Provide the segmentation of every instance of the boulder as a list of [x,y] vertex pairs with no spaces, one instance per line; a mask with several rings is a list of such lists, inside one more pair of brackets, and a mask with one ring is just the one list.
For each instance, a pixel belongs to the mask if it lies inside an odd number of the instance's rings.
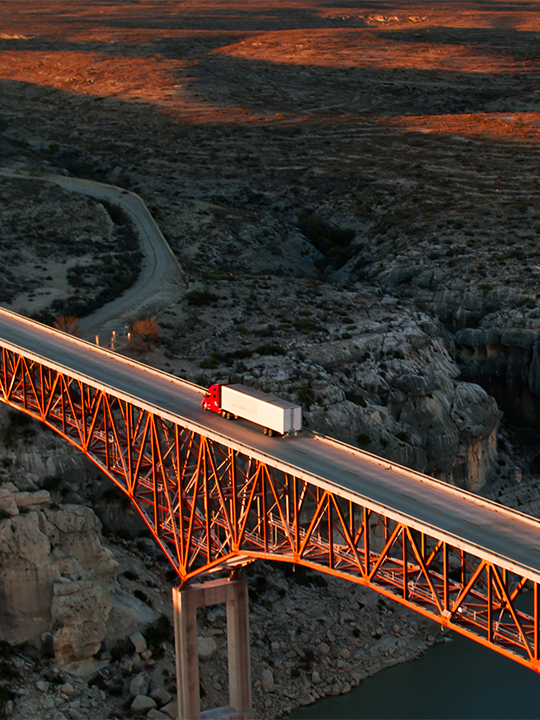
[[135,632],[139,631],[157,619],[158,615],[145,603],[127,592],[116,586],[110,594],[110,598],[113,605],[109,617],[107,625],[107,635],[108,643],[112,643],[130,636]]
[[206,637],[198,636],[197,639],[198,656],[201,661],[207,661],[213,656],[217,649],[217,644],[213,637]]
[[130,707],[133,712],[138,715],[146,715],[149,710],[156,709],[156,705],[155,701],[151,698],[147,696],[143,695],[137,695],[131,704]]
[[[130,639],[134,646],[136,653],[140,654],[147,650],[147,643],[144,637],[141,632],[138,631],[130,635]],[[144,692],[140,694],[145,694]]]
[[5,487],[0,487],[0,509],[7,513],[9,515],[18,515],[19,511],[15,500],[13,491],[8,488],[4,486]]
[[179,709],[177,701],[173,701],[161,708],[161,712],[165,714],[173,720],[176,720],[179,714]]
[[17,507],[22,507],[27,508],[41,505],[50,502],[50,493],[45,490],[39,490],[35,492],[24,491],[22,492],[15,492],[13,496]]
[[275,684],[274,677],[273,673],[271,669],[267,667],[262,671],[261,680],[263,690],[268,693],[274,692],[275,688]]
[[158,704],[160,706],[166,705],[170,702],[172,698],[171,694],[167,691],[165,687],[162,686],[157,688],[150,693],[150,697],[152,697]]
[[140,673],[131,680],[129,687],[129,691],[131,696],[146,696],[148,691],[149,683],[149,679],[145,673]]

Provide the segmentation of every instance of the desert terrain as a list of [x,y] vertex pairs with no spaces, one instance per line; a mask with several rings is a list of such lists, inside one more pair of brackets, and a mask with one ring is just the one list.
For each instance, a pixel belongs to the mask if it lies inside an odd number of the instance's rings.
[[[223,378],[261,387],[302,404],[308,426],[530,513],[540,515],[540,461],[535,438],[540,390],[540,181],[540,5],[536,2],[348,2],[309,0],[174,2],[170,0],[0,2],[0,166],[38,177],[46,174],[78,177],[114,185],[142,196],[186,274],[173,301],[146,298],[146,313],[157,319],[160,335],[151,351],[120,342],[118,350],[204,385]],[[131,221],[118,208],[34,179],[0,178],[0,303],[46,322],[65,314],[87,317],[135,282],[141,270],[142,249]],[[298,660],[281,658],[279,628],[258,637],[255,701],[262,717],[274,717],[301,696],[303,702],[346,690],[363,676],[348,657],[331,662],[322,683]],[[203,678],[210,704],[222,687],[217,666]],[[272,586],[257,595],[276,608],[283,582],[277,570]],[[21,460],[11,456],[11,482]],[[83,490],[71,502],[90,502]]]

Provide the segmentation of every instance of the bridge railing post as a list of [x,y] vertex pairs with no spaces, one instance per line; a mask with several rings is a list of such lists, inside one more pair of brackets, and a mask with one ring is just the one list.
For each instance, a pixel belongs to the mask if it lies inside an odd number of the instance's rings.
[[[218,717],[222,720],[251,720],[255,717],[252,706],[249,625],[249,610],[247,582],[241,579],[223,579],[180,588],[172,588],[176,655],[176,666],[178,701],[178,720],[210,720]],[[227,632],[229,679],[229,706],[206,711],[201,713],[200,709],[199,678],[199,666],[197,644],[197,623],[196,614],[197,608],[218,603],[226,603],[227,613]]]

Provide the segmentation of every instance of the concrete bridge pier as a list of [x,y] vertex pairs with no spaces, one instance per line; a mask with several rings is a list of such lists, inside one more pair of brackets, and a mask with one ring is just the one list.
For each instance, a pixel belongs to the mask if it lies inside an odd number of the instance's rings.
[[[178,720],[254,720],[255,716],[252,708],[248,595],[246,580],[233,578],[216,580],[172,590],[174,619],[178,705]],[[199,664],[197,646],[197,608],[226,602],[229,682],[229,705],[200,713],[199,678]]]

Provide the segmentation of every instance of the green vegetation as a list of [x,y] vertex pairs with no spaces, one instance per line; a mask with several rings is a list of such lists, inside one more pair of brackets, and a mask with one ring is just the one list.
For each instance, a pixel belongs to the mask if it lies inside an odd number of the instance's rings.
[[314,213],[313,210],[308,208],[302,211],[298,219],[297,225],[309,239],[316,249],[324,255],[326,259],[325,265],[331,264],[338,268],[342,266],[352,255],[350,247],[351,243],[355,236],[355,231],[350,228],[342,228],[330,224]]
[[406,442],[410,442],[411,439],[409,433],[406,431],[398,431],[400,432],[395,433],[395,437],[399,440]]
[[59,490],[62,480],[59,476],[46,476],[42,482],[42,488],[47,491],[52,492]]
[[19,440],[28,440],[35,436],[36,431],[33,420],[29,415],[15,410],[9,410],[8,415],[9,423],[0,429],[0,436],[4,445],[9,449],[14,447]]
[[153,658],[157,660],[163,657],[164,651],[162,645],[164,642],[173,643],[173,627],[168,617],[164,615],[160,615],[158,619],[147,625],[143,633],[148,645],[152,652]]
[[255,352],[261,355],[271,355],[275,356],[280,355],[285,355],[287,351],[283,347],[277,344],[265,344],[256,348]]
[[[253,355],[253,351],[247,348],[241,348],[231,352],[226,352],[212,351],[210,357],[202,360],[199,364],[199,367],[206,369],[214,369],[223,364],[229,365],[236,360],[247,359]],[[280,353],[259,353],[262,354],[282,354]],[[254,351],[256,352],[260,352],[259,348]]]
[[[116,485],[112,485],[103,492],[101,496],[102,500],[113,505],[117,505],[124,509],[129,508],[131,503],[128,496],[121,490]],[[130,538],[124,538],[127,539],[132,539]]]
[[313,389],[309,387],[297,389],[297,393],[299,401],[307,410],[311,404],[315,404],[315,395]]
[[357,391],[353,389],[354,390],[349,390],[345,391],[346,399],[361,407],[366,408],[367,404],[362,394]]
[[124,657],[128,655],[132,655],[134,648],[133,644],[129,638],[124,638],[117,641],[115,645],[111,648],[110,652],[111,658],[111,662],[118,662]]
[[152,607],[152,602],[144,592],[138,589],[136,589],[133,593],[134,597],[135,597],[146,604],[150,607]]
[[211,304],[216,301],[217,301],[218,297],[216,295],[206,288],[200,290],[193,290],[186,293],[186,298],[188,305],[198,307],[207,305]]

